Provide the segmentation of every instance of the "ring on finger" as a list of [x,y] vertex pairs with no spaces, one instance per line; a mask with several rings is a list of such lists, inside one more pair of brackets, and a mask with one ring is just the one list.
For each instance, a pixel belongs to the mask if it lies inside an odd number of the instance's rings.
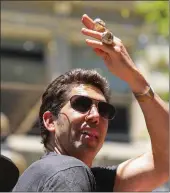
[[101,39],[102,43],[109,45],[112,45],[113,43],[114,37],[112,33],[113,32],[107,31],[106,31],[102,33],[102,38]]
[[96,18],[94,21],[94,30],[100,32],[104,32],[106,30],[105,26],[105,22],[99,18]]

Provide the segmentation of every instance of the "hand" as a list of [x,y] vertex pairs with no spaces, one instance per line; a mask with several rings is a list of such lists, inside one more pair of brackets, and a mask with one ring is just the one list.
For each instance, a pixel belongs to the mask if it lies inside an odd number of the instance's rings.
[[82,16],[82,22],[86,27],[87,28],[82,28],[82,34],[98,39],[96,40],[85,39],[88,46],[92,47],[96,54],[102,58],[104,60],[105,64],[109,70],[112,74],[127,82],[130,86],[134,92],[142,92],[142,88],[137,88],[140,86],[136,84],[142,83],[139,80],[143,82],[143,86],[145,85],[146,87],[146,81],[144,81],[144,78],[136,67],[129,55],[121,40],[118,38],[114,36],[113,45],[108,45],[104,44],[101,42],[102,34],[101,32],[94,31],[94,21],[89,17],[86,14]]

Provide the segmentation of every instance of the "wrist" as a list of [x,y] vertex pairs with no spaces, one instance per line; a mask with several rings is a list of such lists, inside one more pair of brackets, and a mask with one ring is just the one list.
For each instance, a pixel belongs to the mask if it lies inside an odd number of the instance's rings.
[[133,93],[136,99],[140,102],[145,102],[150,99],[151,101],[154,97],[154,92],[151,86],[150,86],[146,92],[142,93]]
[[128,83],[133,93],[138,94],[146,93],[150,87],[150,85],[146,80],[142,74],[138,73],[137,72],[136,76],[134,76],[132,80]]

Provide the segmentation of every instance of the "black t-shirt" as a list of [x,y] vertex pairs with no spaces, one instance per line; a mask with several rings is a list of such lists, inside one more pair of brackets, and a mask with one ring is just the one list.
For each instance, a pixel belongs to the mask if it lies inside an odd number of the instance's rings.
[[94,191],[99,192],[113,192],[114,185],[116,176],[116,171],[117,167],[115,166],[110,166],[106,167],[92,167],[91,170],[94,176],[96,184],[96,190]]
[[33,192],[31,191],[38,192],[49,192],[64,191],[68,192],[71,191],[82,192],[105,191],[113,191],[114,181],[115,176],[116,172],[116,168],[102,168],[98,167],[94,168],[90,168],[81,161],[73,157],[62,155],[58,155],[52,152],[45,155],[39,160],[35,162],[29,167],[25,171],[20,177],[18,181],[13,190],[15,192],[26,191]]

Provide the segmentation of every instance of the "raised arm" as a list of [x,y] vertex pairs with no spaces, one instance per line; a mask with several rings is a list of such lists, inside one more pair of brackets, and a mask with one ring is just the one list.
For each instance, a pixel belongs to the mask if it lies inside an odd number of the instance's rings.
[[[151,151],[132,159],[128,160],[124,162],[118,166],[115,184],[114,191],[150,191],[154,189],[167,181],[168,181],[169,173],[168,165],[169,157],[169,116],[168,109],[164,103],[156,93],[152,98],[148,97],[142,102],[138,101],[144,115],[148,131],[150,136],[152,148]],[[115,75],[128,83],[133,93],[140,94],[147,93],[150,87],[149,83],[148,83],[144,77],[136,67],[133,62],[126,50],[121,40],[115,37],[112,45],[106,45],[101,42],[102,33],[93,30],[94,28],[94,24],[93,20],[86,15],[83,15],[82,22],[88,29],[83,28],[82,31],[83,34],[98,39],[96,40],[85,39],[88,46],[92,47],[96,54],[104,60],[105,64],[113,75]]]
[[[143,102],[138,101],[144,115],[148,131],[150,136],[152,148],[150,152],[146,152],[146,153],[136,158],[127,161],[119,165],[117,172],[117,175],[115,185],[115,191],[151,191],[157,187],[168,181],[169,175],[169,131],[169,116],[167,107],[156,93],[152,99],[147,99]],[[141,92],[145,87],[138,85],[138,88],[141,88]],[[144,78],[140,77],[144,80],[145,83]],[[132,89],[133,91],[133,86]]]

